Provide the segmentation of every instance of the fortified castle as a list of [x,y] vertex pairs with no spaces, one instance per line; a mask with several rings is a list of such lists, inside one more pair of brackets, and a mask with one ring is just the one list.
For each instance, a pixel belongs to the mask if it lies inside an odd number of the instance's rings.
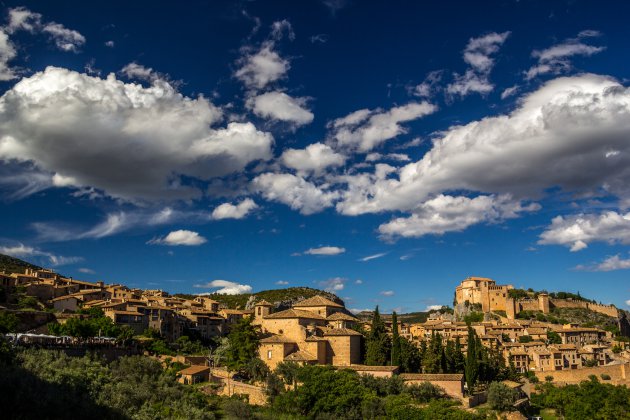
[[505,311],[507,319],[515,319],[517,314],[523,311],[539,311],[547,315],[552,308],[583,308],[609,316],[619,318],[619,310],[613,305],[604,305],[573,299],[553,299],[546,293],[539,293],[536,298],[525,298],[515,299],[511,297],[509,291],[515,288],[511,285],[497,285],[495,281],[489,278],[479,277],[467,277],[456,287],[455,298],[457,304],[464,304],[479,305],[484,313],[494,311]]

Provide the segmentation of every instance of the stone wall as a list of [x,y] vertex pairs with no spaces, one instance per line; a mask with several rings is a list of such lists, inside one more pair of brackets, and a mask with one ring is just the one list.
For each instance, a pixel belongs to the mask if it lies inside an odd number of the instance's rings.
[[242,382],[220,378],[218,382],[222,385],[216,394],[226,396],[241,395],[245,395],[250,405],[265,405],[267,402],[267,396],[263,387],[246,384]]
[[[541,382],[544,381],[547,376],[553,376],[555,382],[562,384],[575,384],[585,380],[588,380],[590,375],[595,375],[600,381],[615,384],[627,384],[630,380],[630,363],[624,363],[624,364],[601,366],[589,368],[585,368],[570,370],[534,372]],[[604,381],[601,377],[602,374],[610,375],[611,379]]]
[[616,318],[620,315],[618,309],[612,305],[603,305],[591,303],[584,301],[569,299],[564,299],[542,298],[540,295],[538,299],[520,299],[515,301],[508,297],[506,300],[506,313],[508,319],[515,319],[516,315],[522,311],[541,311],[547,314],[551,308],[577,308],[586,309],[612,317]]
[[611,305],[604,305],[596,304],[584,301],[575,300],[571,299],[550,299],[550,307],[563,308],[577,308],[588,309],[595,312],[603,314],[608,316],[617,318],[619,315],[619,311],[615,306]]

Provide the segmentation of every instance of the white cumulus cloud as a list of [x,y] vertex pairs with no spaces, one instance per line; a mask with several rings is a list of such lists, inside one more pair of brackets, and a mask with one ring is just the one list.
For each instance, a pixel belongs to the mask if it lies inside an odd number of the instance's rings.
[[329,246],[321,246],[323,247],[311,248],[307,250],[303,254],[310,255],[320,255],[327,256],[338,255],[343,253],[347,250],[343,247]]
[[217,289],[210,293],[215,293],[232,295],[243,294],[252,292],[252,287],[249,285],[240,284],[235,282],[224,280],[214,280],[204,284],[197,284],[193,286],[197,288]]
[[462,74],[454,74],[455,81],[447,86],[446,90],[448,94],[463,97],[471,93],[487,94],[493,90],[494,86],[489,79],[489,75],[495,64],[493,55],[497,53],[510,34],[510,32],[499,33],[493,32],[479,37],[470,39],[463,53],[463,59],[471,67]]
[[322,281],[318,282],[319,287],[323,288],[325,291],[333,293],[341,291],[345,288],[345,284],[348,280],[345,278],[339,277],[335,277]]
[[163,237],[153,239],[148,242],[150,244],[164,245],[175,246],[196,246],[201,245],[207,242],[207,239],[202,236],[198,233],[193,231],[185,230],[177,230],[171,232]]
[[583,42],[587,38],[596,37],[601,34],[597,31],[588,30],[580,32],[577,38],[571,38],[543,50],[536,50],[532,52],[532,57],[537,58],[538,62],[525,72],[525,78],[529,80],[546,73],[558,74],[568,71],[573,67],[569,57],[578,56],[590,56],[603,51],[606,48],[602,46],[594,46]]
[[515,201],[509,196],[478,196],[472,199],[467,197],[445,195],[441,194],[435,198],[425,202],[414,210],[411,216],[397,218],[379,226],[379,231],[382,236],[388,238],[399,237],[419,237],[430,234],[441,235],[447,232],[455,232],[462,231],[472,225],[484,222],[496,222],[506,219],[518,217],[523,212],[537,211],[541,207],[534,203],[527,206]]
[[248,198],[235,205],[230,203],[224,203],[218,206],[213,210],[212,214],[212,218],[216,220],[227,219],[241,219],[245,217],[252,211],[259,207],[257,205],[252,199]]
[[19,243],[11,246],[0,246],[0,254],[3,254],[18,258],[43,257],[53,266],[58,266],[72,264],[82,261],[83,257],[69,256],[63,256]]
[[[374,213],[395,210],[412,211],[439,194],[450,191],[468,191],[499,196],[509,193],[515,200],[539,198],[554,187],[566,192],[579,192],[583,195],[607,193],[620,198],[622,203],[630,203],[630,143],[626,140],[630,134],[630,90],[611,78],[588,74],[556,79],[521,99],[519,107],[509,114],[489,117],[445,130],[433,142],[433,146],[419,161],[408,164],[385,175],[375,170],[374,174],[359,174],[342,178],[348,185],[337,205],[337,210],[345,214]],[[611,156],[610,151],[620,152]]]
[[50,67],[22,80],[0,97],[0,160],[15,160],[34,164],[39,170],[58,175],[76,187],[94,187],[113,197],[131,201],[180,199],[197,197],[202,194],[197,188],[183,184],[180,178],[185,176],[207,180],[241,170],[252,161],[270,158],[273,138],[269,133],[258,131],[253,124],[232,122],[224,128],[210,128],[221,119],[222,112],[203,97],[189,98],[182,95],[166,82],[157,82],[148,88],[119,81],[111,74],[103,79],[60,68]]
[[621,214],[615,211],[606,211],[599,214],[582,214],[566,216],[557,216],[540,236],[538,243],[545,245],[561,245],[569,247],[574,252],[587,248],[588,244],[594,242],[604,242],[612,244],[618,243],[625,244],[630,244],[630,213]]
[[330,146],[320,143],[313,143],[302,149],[288,149],[284,151],[280,158],[282,162],[286,167],[297,170],[300,173],[312,173],[319,174],[329,167],[333,167],[342,166],[346,160],[346,156],[340,153],[335,152]]
[[319,187],[299,176],[288,174],[265,173],[255,178],[252,182],[253,189],[262,195],[266,199],[272,201],[277,201],[287,205],[295,210],[299,210],[302,214],[309,215],[320,211],[325,208],[332,206],[335,199],[339,198],[339,192],[335,191],[327,191],[324,187]]
[[437,110],[437,106],[425,101],[421,102],[413,102],[386,110],[378,109],[374,110],[364,109],[356,111],[344,117],[332,121],[329,125],[331,131],[327,143],[336,148],[353,150],[363,153],[368,152],[389,140],[407,132],[406,128],[400,124],[412,121],[433,113]]
[[254,53],[250,53],[241,58],[239,62],[241,66],[235,73],[235,77],[242,81],[249,89],[261,89],[271,83],[284,77],[290,68],[290,64],[288,60],[282,58],[274,49],[274,42],[269,41],[264,43],[259,50]]
[[611,256],[598,263],[590,265],[579,265],[574,268],[577,270],[585,271],[608,272],[608,271],[625,270],[630,269],[630,258],[621,258],[618,253],[617,255]]
[[283,92],[277,91],[264,93],[250,98],[246,101],[246,106],[254,112],[258,116],[264,118],[291,123],[296,127],[311,123],[314,117],[313,113],[307,108],[307,98],[301,97],[292,97]]

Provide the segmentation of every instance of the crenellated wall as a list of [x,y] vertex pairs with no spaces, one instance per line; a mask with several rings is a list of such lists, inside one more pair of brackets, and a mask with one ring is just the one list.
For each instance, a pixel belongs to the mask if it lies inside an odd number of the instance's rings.
[[606,305],[596,304],[584,301],[575,300],[571,299],[550,299],[550,307],[563,308],[581,308],[586,309],[609,316],[617,318],[619,316],[619,312],[617,308],[613,305]]

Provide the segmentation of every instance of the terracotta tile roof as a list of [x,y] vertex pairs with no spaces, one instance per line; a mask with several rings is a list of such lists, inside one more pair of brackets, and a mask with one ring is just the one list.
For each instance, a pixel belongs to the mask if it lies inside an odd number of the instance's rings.
[[75,295],[65,295],[67,296],[62,296],[49,300],[52,302],[62,301],[64,300],[73,299],[78,300],[78,297]]
[[397,366],[380,366],[360,365],[351,365],[347,366],[334,366],[338,369],[348,369],[358,371],[371,371],[392,372],[396,371],[400,368]]
[[244,310],[232,309],[222,309],[218,312],[224,312],[222,313],[229,314],[242,315],[249,312]]
[[274,306],[274,305],[270,303],[263,299],[253,304],[256,306]]
[[203,373],[210,370],[210,368],[205,366],[191,366],[189,367],[177,372],[183,375],[193,375],[201,373]]
[[543,328],[538,328],[530,327],[532,328],[527,328],[526,330],[529,335],[538,335],[545,334],[547,333],[547,329]]
[[305,339],[306,342],[313,342],[322,341],[326,341],[326,339],[322,337],[316,336],[310,336]]
[[573,344],[560,344],[556,347],[560,350],[577,350],[577,346]]
[[430,381],[463,381],[464,375],[462,374],[428,374],[408,373],[404,373],[399,375],[403,380]]
[[283,359],[286,361],[318,361],[317,357],[305,351],[299,350],[295,352],[288,355]]
[[354,321],[359,320],[355,317],[342,312],[336,312],[327,317],[326,319],[330,321],[339,320]]
[[326,319],[322,316],[313,312],[296,309],[289,309],[287,310],[271,314],[264,317],[266,319],[277,319],[298,318],[315,319],[320,320],[324,320]]
[[334,328],[332,329],[324,330],[323,335],[326,336],[361,336],[362,334],[354,330],[346,328]]
[[116,310],[108,312],[110,313],[122,315],[128,315],[143,316],[145,315],[141,313],[136,311],[131,311],[117,310]]
[[343,308],[343,306],[328,299],[320,295],[316,295],[316,296],[303,300],[293,305],[293,307],[306,307],[327,306],[334,307]]
[[260,340],[259,339],[260,343],[295,343],[295,341],[283,336],[277,335],[272,335],[272,336],[264,338]]

